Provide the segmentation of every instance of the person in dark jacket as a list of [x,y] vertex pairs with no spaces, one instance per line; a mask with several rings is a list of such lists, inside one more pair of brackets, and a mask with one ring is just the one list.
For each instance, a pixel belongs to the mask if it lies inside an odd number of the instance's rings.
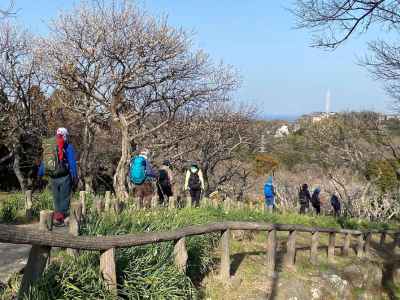
[[59,226],[64,226],[64,220],[69,213],[70,202],[70,198],[73,186],[77,184],[78,180],[77,167],[74,147],[69,142],[69,135],[67,129],[63,128],[58,128],[56,132],[56,147],[54,157],[54,169],[50,175],[52,179],[52,189],[54,204],[54,208],[55,212],[53,217],[54,225]]
[[339,198],[335,195],[337,194],[333,194],[331,198],[331,204],[334,212],[334,216],[337,217],[339,217],[341,213],[341,204]]
[[308,185],[304,183],[300,189],[299,194],[300,210],[300,214],[305,214],[309,208],[309,204],[311,200],[311,196],[309,191],[308,189]]
[[157,188],[159,199],[159,201],[160,205],[164,205],[164,206],[168,205],[169,197],[173,196],[173,186],[174,182],[173,181],[174,179],[172,171],[172,167],[170,161],[166,160],[165,160],[162,165],[159,169],[158,171]]
[[311,203],[313,207],[314,208],[317,215],[319,215],[321,210],[320,207],[321,207],[320,196],[320,188],[316,188],[313,193],[311,199]]

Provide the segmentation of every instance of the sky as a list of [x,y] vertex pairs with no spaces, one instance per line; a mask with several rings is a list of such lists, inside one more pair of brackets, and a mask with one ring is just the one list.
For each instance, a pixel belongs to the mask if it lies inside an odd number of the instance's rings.
[[[201,48],[210,54],[215,62],[221,61],[236,68],[241,77],[241,87],[233,96],[238,102],[248,102],[255,106],[262,115],[295,115],[325,110],[325,94],[330,90],[332,111],[369,110],[391,112],[391,100],[383,91],[381,82],[374,81],[365,69],[357,64],[357,58],[366,54],[366,43],[376,38],[378,33],[371,32],[360,36],[355,36],[336,51],[327,51],[310,47],[311,36],[310,32],[294,29],[294,18],[286,8],[290,7],[292,0],[269,1],[261,0],[242,1],[236,0],[140,0],[139,5],[151,14],[159,16],[167,15],[171,25],[194,32],[194,46]],[[45,35],[48,31],[46,23],[57,16],[57,12],[61,9],[67,10],[80,1],[64,0],[15,0],[18,11],[16,19],[35,33]],[[0,7],[5,6],[9,0],[0,0]]]

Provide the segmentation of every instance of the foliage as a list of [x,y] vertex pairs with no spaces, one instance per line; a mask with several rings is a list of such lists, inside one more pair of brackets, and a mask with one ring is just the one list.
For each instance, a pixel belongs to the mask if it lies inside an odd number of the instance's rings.
[[25,208],[24,207],[25,203],[23,194],[18,193],[12,195],[8,197],[0,203],[0,222],[9,223],[10,223],[14,222],[17,218],[19,211],[20,211]]
[[[20,193],[17,193],[10,195],[0,202],[0,222],[7,223],[23,222],[28,221],[24,219],[25,211],[25,198],[24,194]],[[51,191],[45,189],[42,193],[33,194],[32,199],[33,204],[32,209],[32,216],[38,220],[41,209],[42,210],[53,210],[53,200],[52,196]]]
[[[214,265],[213,251],[218,244],[219,234],[206,234],[185,239],[189,255],[187,274],[180,273],[173,265],[173,242],[167,242],[123,249],[118,249],[116,253],[118,290],[120,298],[127,299],[195,299],[199,296],[195,286]],[[81,233],[88,236],[121,235],[131,233],[166,231],[195,224],[203,224],[226,220],[239,221],[256,221],[274,223],[297,224],[309,226],[336,228],[344,227],[358,229],[374,228],[373,229],[393,228],[394,225],[322,216],[318,217],[294,214],[267,214],[257,211],[248,209],[225,211],[221,208],[206,207],[208,208],[172,210],[140,211],[125,210],[121,215],[108,214],[100,215],[89,215]],[[99,274],[99,252],[82,251],[79,257],[73,259],[62,251],[55,258],[41,280],[34,287],[31,292],[31,299],[108,299],[110,296]],[[15,282],[2,292],[3,297],[10,294],[12,289],[17,289],[18,284]]]
[[274,158],[271,156],[267,154],[256,154],[254,160],[254,169],[256,174],[259,175],[264,175],[268,174],[272,172],[279,166],[279,162]]
[[373,160],[368,163],[367,170],[367,177],[372,180],[376,179],[375,183],[383,193],[384,192],[391,191],[398,187],[398,182],[397,177],[396,170],[398,166],[396,166],[396,162],[392,162],[387,160]]

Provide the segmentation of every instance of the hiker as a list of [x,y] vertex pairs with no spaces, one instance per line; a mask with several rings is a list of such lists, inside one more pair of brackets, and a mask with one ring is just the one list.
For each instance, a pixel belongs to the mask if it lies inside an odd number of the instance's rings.
[[155,191],[154,185],[157,175],[154,171],[149,160],[149,150],[143,148],[139,154],[131,159],[130,172],[130,178],[131,182],[135,185],[135,190],[138,203],[137,202],[138,208],[151,208],[151,201]]
[[202,172],[198,165],[196,163],[192,163],[190,167],[186,172],[184,188],[185,191],[189,190],[191,198],[192,204],[192,206],[199,207],[200,197],[201,199],[201,194],[204,189],[204,181]]
[[69,134],[66,128],[58,128],[56,132],[56,147],[54,157],[54,168],[49,175],[52,179],[52,190],[54,202],[54,207],[55,211],[53,217],[54,226],[63,226],[65,219],[68,215],[70,203],[70,198],[73,187],[77,185],[78,181],[77,166],[75,158],[75,151],[73,146],[69,142]]
[[160,205],[167,205],[168,203],[168,198],[172,196],[173,196],[173,187],[174,183],[171,163],[167,160],[165,160],[162,165],[159,169],[158,174],[157,187]]
[[334,211],[334,217],[339,217],[341,212],[341,204],[339,199],[336,195],[335,193],[334,193],[331,198],[331,204]]
[[311,199],[311,203],[313,207],[314,208],[317,215],[320,215],[321,210],[320,193],[320,188],[316,188],[313,193]]
[[272,213],[275,203],[275,190],[273,184],[273,177],[271,176],[270,175],[264,186],[265,205],[266,209],[270,212]]
[[43,178],[45,174],[45,166],[43,160],[41,160],[37,162],[35,168],[36,168],[35,173],[36,175],[34,181],[33,188],[32,190],[38,189],[41,193],[43,191],[46,186],[47,182],[47,181],[43,179]]
[[309,208],[309,204],[311,200],[311,196],[309,190],[308,191],[308,186],[307,184],[303,184],[300,189],[299,194],[300,210],[300,214],[305,214]]

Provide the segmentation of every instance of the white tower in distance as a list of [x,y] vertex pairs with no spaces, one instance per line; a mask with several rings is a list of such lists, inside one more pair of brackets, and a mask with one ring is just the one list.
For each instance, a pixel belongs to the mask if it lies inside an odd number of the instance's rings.
[[328,117],[330,114],[331,97],[331,94],[329,89],[328,89],[326,94],[325,101],[325,112]]

